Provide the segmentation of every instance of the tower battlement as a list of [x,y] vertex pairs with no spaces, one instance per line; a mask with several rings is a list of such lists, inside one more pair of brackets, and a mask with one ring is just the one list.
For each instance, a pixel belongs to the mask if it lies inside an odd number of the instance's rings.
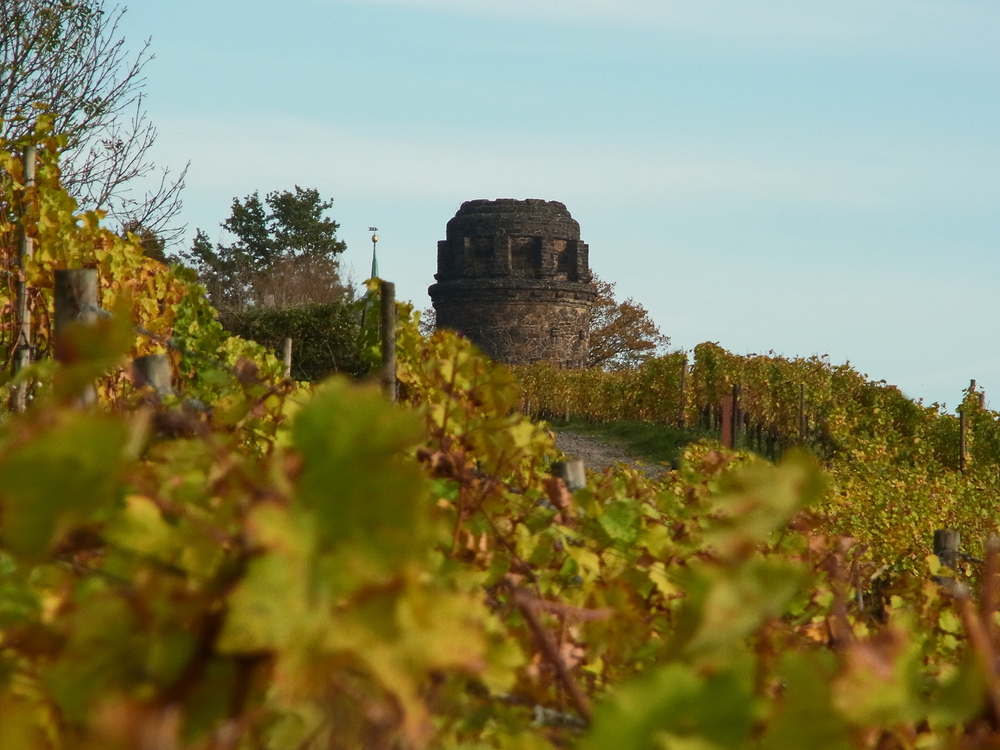
[[457,329],[493,358],[513,365],[548,360],[564,367],[582,367],[586,362],[589,345],[589,317],[595,294],[591,282],[588,245],[580,240],[580,227],[563,204],[557,201],[501,199],[466,201],[447,225],[445,240],[439,241],[437,282],[428,289],[436,311],[438,327]]

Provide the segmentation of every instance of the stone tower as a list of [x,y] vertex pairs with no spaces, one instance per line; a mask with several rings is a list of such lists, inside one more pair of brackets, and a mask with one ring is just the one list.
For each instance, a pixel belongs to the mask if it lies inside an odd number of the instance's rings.
[[580,227],[562,203],[555,201],[502,199],[466,201],[447,225],[446,239],[438,243],[437,283],[429,288],[438,327],[458,330],[494,359],[513,365],[545,360],[570,369],[586,365],[589,343],[589,316],[595,295],[588,263],[588,246],[580,240]]

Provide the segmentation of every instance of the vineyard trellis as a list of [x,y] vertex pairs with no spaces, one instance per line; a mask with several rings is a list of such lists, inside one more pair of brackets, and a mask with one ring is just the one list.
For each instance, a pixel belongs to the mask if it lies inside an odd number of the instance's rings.
[[[599,749],[611,747],[794,748],[993,747],[1000,736],[1000,634],[995,626],[1000,592],[1000,556],[994,543],[978,558],[960,552],[959,541],[984,539],[997,525],[984,459],[997,449],[979,392],[971,386],[962,410],[968,424],[969,474],[932,478],[911,468],[960,435],[957,418],[905,400],[898,391],[822,362],[749,361],[707,344],[689,369],[668,358],[635,375],[584,375],[588,399],[546,403],[541,372],[535,406],[615,416],[610,409],[695,424],[705,407],[737,437],[756,439],[765,424],[817,446],[825,433],[838,468],[826,472],[805,454],[789,455],[778,465],[706,442],[686,447],[682,470],[653,479],[630,469],[600,476],[559,457],[550,432],[518,411],[518,384],[507,369],[479,355],[469,342],[443,330],[423,338],[411,308],[401,304],[395,347],[367,350],[373,369],[398,353],[398,408],[376,388],[335,378],[314,387],[281,378],[287,364],[247,342],[224,337],[197,289],[141,255],[138,247],[51,207],[54,190],[31,224],[39,252],[23,274],[34,294],[35,332],[57,357],[36,361],[18,375],[39,382],[31,409],[2,415],[0,523],[0,720],[5,750],[156,747],[171,750],[226,748]],[[88,316],[66,351],[44,317],[63,319],[56,292],[65,274],[95,277],[69,317]],[[840,518],[869,524],[849,539],[821,527],[818,513],[833,503]],[[78,410],[56,390],[73,388],[96,381],[97,404]],[[968,560],[984,570],[979,604],[961,582]],[[933,529],[949,532],[932,558],[925,553]],[[209,407],[191,415],[186,402],[197,393]],[[8,222],[0,231],[5,252],[18,228]],[[912,565],[891,567],[910,543]],[[3,322],[18,323],[10,294]],[[928,573],[951,581],[935,587]]]
[[572,416],[595,422],[631,420],[697,428],[732,448],[747,448],[775,459],[792,445],[805,445],[825,460],[875,446],[904,462],[923,462],[962,472],[995,472],[1000,463],[1000,415],[986,408],[984,395],[973,380],[954,414],[937,404],[926,405],[908,398],[894,385],[871,380],[847,364],[835,365],[826,357],[788,358],[775,355],[736,355],[713,343],[704,343],[695,347],[691,361],[685,352],[675,352],[648,362],[635,369],[609,372],[598,370],[564,370],[543,362],[514,369],[522,388],[522,409],[538,418],[563,420]]

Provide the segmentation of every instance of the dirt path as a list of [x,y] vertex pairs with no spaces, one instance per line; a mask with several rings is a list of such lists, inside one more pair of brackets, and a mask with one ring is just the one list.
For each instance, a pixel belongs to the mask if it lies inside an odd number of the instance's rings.
[[[588,469],[600,472],[607,468],[620,463],[639,468],[640,462],[620,446],[589,436],[569,431],[557,431],[556,436],[556,444],[559,449],[572,457],[582,459]],[[640,467],[648,476],[658,476],[666,471],[665,467],[653,465],[644,465]]]

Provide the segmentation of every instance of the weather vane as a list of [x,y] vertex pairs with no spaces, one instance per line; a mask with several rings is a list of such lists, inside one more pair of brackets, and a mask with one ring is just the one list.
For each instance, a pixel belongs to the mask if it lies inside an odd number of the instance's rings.
[[376,246],[378,241],[377,228],[378,227],[370,226],[368,230],[372,232],[373,255],[372,257],[371,278],[378,278],[378,267],[376,253]]

